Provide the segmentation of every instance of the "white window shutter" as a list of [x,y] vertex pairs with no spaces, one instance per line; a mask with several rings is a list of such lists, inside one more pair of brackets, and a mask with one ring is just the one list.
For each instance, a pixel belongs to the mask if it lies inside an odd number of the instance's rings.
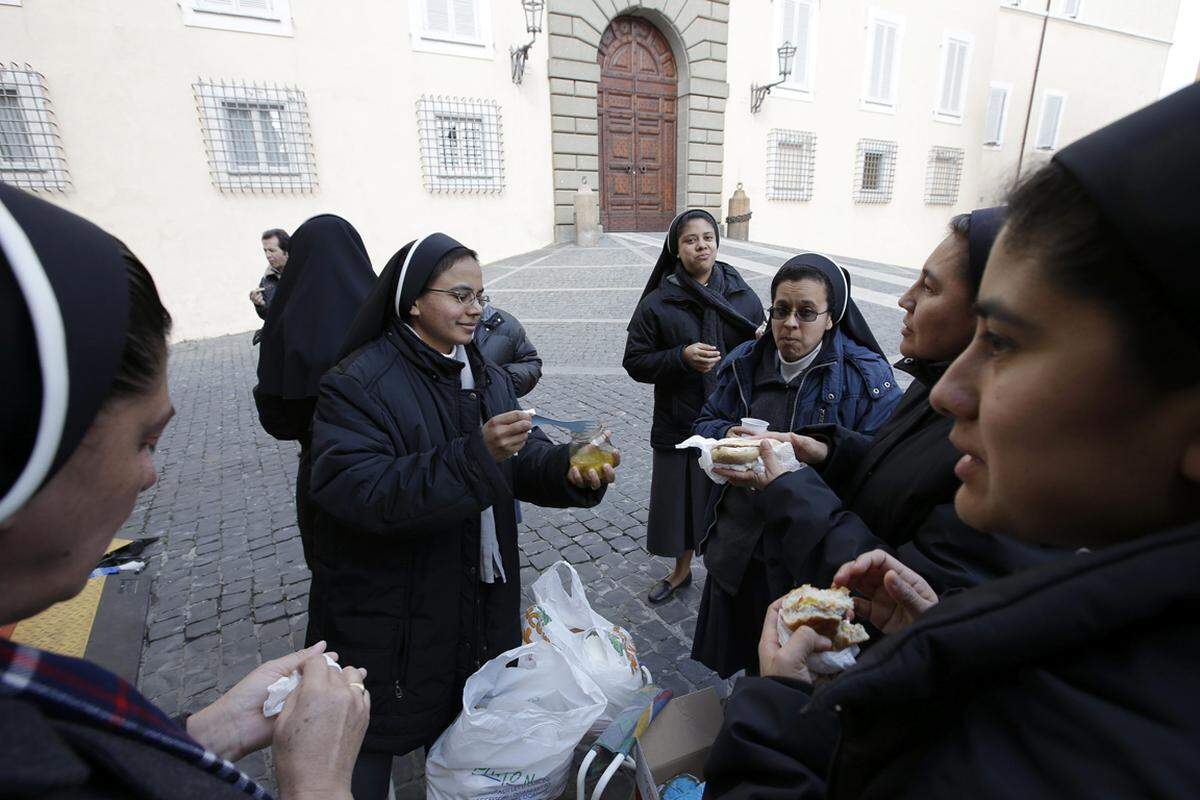
[[792,80],[797,83],[807,85],[808,81],[807,67],[808,63],[808,52],[811,18],[811,6],[806,3],[797,3],[795,7],[795,20],[792,43],[797,48],[793,64]]
[[969,46],[967,42],[949,37],[945,42],[945,46],[941,94],[939,102],[939,112],[951,116],[961,116],[964,84]]
[[478,37],[477,7],[477,0],[453,0],[454,24],[454,34],[465,38],[474,39]]
[[1037,149],[1052,149],[1056,146],[1063,102],[1062,95],[1046,94],[1043,100],[1042,109],[1036,145]]
[[989,89],[985,125],[985,144],[992,145],[997,145],[1001,143],[1005,107],[1008,93],[1006,88],[992,85]]
[[799,44],[794,39],[797,8],[797,0],[778,0],[780,4],[780,18],[777,33],[776,50],[786,42],[790,42],[799,48]]
[[236,10],[236,0],[195,0],[193,8],[199,11],[231,11]]
[[1073,18],[1077,18],[1079,14],[1081,4],[1081,0],[1065,0],[1063,7],[1063,14],[1068,17]]
[[273,10],[272,5],[272,0],[236,0],[238,10],[248,12],[260,12],[271,13]]
[[897,28],[891,24],[883,25],[883,32],[884,45],[882,49],[881,74],[881,90],[879,98],[890,104],[893,100],[893,70],[896,48],[896,43],[898,32]]
[[869,90],[869,94],[872,99],[880,100],[885,99],[884,91],[885,79],[883,68],[886,33],[888,26],[880,22],[876,22],[873,29]]
[[450,11],[450,0],[424,0],[426,12],[426,30],[433,33],[449,34],[453,32]]

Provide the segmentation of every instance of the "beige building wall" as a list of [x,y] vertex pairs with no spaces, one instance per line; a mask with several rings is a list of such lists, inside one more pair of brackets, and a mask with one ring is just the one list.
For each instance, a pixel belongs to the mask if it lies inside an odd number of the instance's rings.
[[[999,199],[1017,176],[1018,164],[1022,174],[1045,163],[1057,149],[1158,98],[1179,6],[1178,0],[1130,3],[1125,0],[1081,0],[1077,19],[1064,17],[1065,0],[1052,0],[1048,19],[1044,0],[1024,0],[1022,7],[999,6],[997,43],[989,80],[1012,85],[1002,145],[982,148],[981,203]],[[1036,143],[1045,96],[1052,91],[1065,96],[1056,148],[1039,150]],[[1035,89],[1033,73],[1044,22],[1046,34]],[[1026,143],[1021,150],[1022,133]]]
[[[47,198],[89,218],[123,239],[149,266],[176,321],[176,339],[199,338],[255,328],[260,324],[246,296],[266,268],[258,238],[263,229],[279,226],[293,231],[306,217],[325,212],[341,214],[358,227],[377,269],[404,243],[430,230],[441,229],[477,249],[485,262],[537,248],[554,239],[550,112],[544,36],[533,47],[522,86],[511,83],[508,47],[529,40],[519,5],[489,0],[492,46],[484,58],[413,51],[408,3],[385,0],[291,0],[292,36],[269,35],[184,26],[180,4],[163,0],[25,0],[22,6],[0,5],[0,61],[26,63],[45,76],[60,129],[73,188]],[[320,187],[311,194],[229,194],[216,189],[210,178],[192,85],[199,77],[291,84],[306,93]],[[423,189],[415,102],[423,94],[490,99],[500,104],[506,179],[502,194],[433,194]]]
[[[774,81],[777,71],[772,32],[774,3],[765,1],[740,5],[731,16],[729,78],[731,93],[727,118],[727,140],[739,144],[726,150],[726,196],[741,182],[752,202],[751,238],[757,241],[797,245],[839,255],[918,266],[940,238],[952,213],[972,208],[979,174],[978,163],[988,71],[994,39],[995,9],[991,3],[932,0],[918,4],[903,1],[820,3],[816,21],[815,70],[811,100],[775,88],[758,114],[750,114],[750,84]],[[870,8],[892,13],[903,19],[895,113],[881,113],[860,108],[868,53],[867,22]],[[768,200],[766,189],[768,134],[772,128],[812,131],[817,137],[812,200]],[[961,123],[936,120],[933,113],[940,79],[942,36],[947,31],[970,33],[974,40],[967,73],[966,103]],[[863,137],[897,142],[897,160],[892,202],[875,205],[855,203],[854,190],[857,142]],[[963,173],[957,202],[951,206],[924,203],[927,161],[933,145],[964,149]]]

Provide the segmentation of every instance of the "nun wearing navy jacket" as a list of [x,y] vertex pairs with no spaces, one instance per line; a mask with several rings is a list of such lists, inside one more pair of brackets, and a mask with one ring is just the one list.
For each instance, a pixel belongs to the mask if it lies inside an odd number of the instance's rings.
[[341,362],[322,379],[312,432],[312,498],[317,507],[308,639],[323,639],[345,659],[365,667],[372,704],[371,722],[355,774],[353,795],[360,800],[385,796],[392,757],[432,743],[459,712],[464,681],[490,658],[520,644],[520,584],[514,499],[552,507],[590,507],[598,503],[615,475],[610,467],[583,475],[569,465],[568,445],[553,445],[518,407],[512,383],[499,366],[485,360],[472,340],[487,300],[476,254],[448,236],[436,232],[406,246],[391,259],[351,329]]

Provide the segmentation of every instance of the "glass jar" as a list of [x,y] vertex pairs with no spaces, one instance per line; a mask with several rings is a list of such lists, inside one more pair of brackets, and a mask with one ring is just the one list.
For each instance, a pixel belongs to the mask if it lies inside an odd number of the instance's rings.
[[585,475],[588,469],[595,469],[599,475],[605,465],[614,466],[615,462],[614,454],[615,448],[611,442],[611,434],[604,429],[603,424],[585,432],[572,433],[569,451],[571,465],[579,468]]

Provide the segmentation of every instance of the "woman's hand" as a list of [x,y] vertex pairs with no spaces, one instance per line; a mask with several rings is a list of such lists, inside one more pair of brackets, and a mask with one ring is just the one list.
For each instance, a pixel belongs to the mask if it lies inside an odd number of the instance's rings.
[[925,611],[939,601],[937,595],[922,577],[883,550],[873,550],[840,567],[833,580],[833,586],[845,586],[860,596],[854,598],[856,616],[867,620],[885,634],[894,633],[910,625]]
[[700,373],[707,373],[718,365],[722,357],[720,351],[714,346],[702,342],[698,342],[687,346],[683,351],[683,360],[689,368]]
[[794,433],[790,433],[788,436],[798,461],[816,466],[822,464],[828,459],[829,449],[826,444],[815,438]]
[[813,677],[807,668],[807,660],[814,653],[832,650],[832,641],[804,625],[795,631],[784,645],[779,645],[778,617],[784,598],[779,598],[769,607],[764,622],[758,650],[760,674],[765,677],[785,677],[813,683]]
[[759,447],[764,470],[760,473],[750,469],[744,470],[734,470],[714,465],[713,473],[723,477],[733,486],[755,490],[764,489],[785,472],[773,448],[772,439],[768,438],[761,441]]
[[524,446],[532,429],[531,419],[532,415],[529,411],[519,409],[494,416],[484,424],[482,430],[485,444],[494,461],[499,463],[513,456]]
[[[189,717],[187,721],[187,732],[206,748],[231,761],[235,761],[266,746],[272,739],[278,718],[266,718],[263,714],[263,704],[267,696],[267,687],[280,678],[287,677],[307,660],[320,657],[326,646],[324,640],[310,647],[264,663],[255,669],[212,704]],[[335,661],[337,653],[328,653]],[[323,665],[324,658],[318,658]]]
[[302,679],[298,688],[289,695],[279,716],[272,745],[280,794],[284,800],[299,798],[350,798],[350,780],[370,716],[370,697],[363,684],[366,671],[348,666],[340,672],[327,666],[322,657],[307,659],[301,666]]
[[[612,452],[613,460],[612,466],[605,464],[599,472],[594,468],[590,468],[583,472],[576,466],[571,466],[567,477],[569,482],[577,488],[597,490],[603,486],[615,482],[615,470],[620,464],[620,451],[615,448]],[[603,437],[608,438],[609,434],[606,430]]]

